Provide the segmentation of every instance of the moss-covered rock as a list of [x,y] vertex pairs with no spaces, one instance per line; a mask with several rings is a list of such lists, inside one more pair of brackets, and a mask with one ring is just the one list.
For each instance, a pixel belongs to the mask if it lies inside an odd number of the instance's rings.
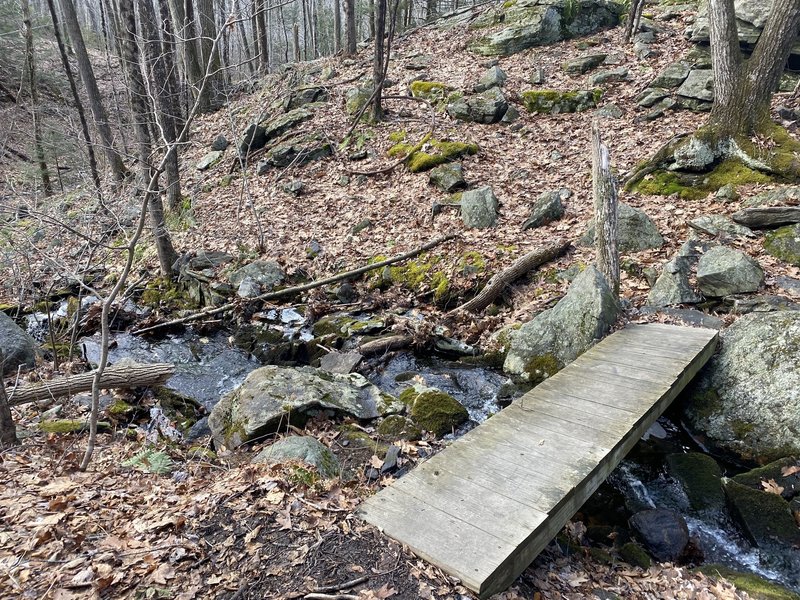
[[312,333],[317,338],[329,335],[334,335],[344,337],[350,337],[350,326],[356,322],[356,319],[350,315],[340,315],[327,315],[317,320],[312,327]]
[[752,574],[739,572],[718,564],[707,564],[696,569],[710,577],[721,577],[735,585],[736,589],[745,592],[754,600],[800,600],[800,595],[779,585]]
[[379,435],[383,438],[392,441],[400,439],[405,439],[411,441],[419,440],[422,435],[422,430],[412,421],[406,417],[401,415],[389,415],[382,420],[378,426],[377,430]]
[[432,433],[438,437],[449,433],[469,419],[469,415],[465,407],[454,398],[448,394],[436,389],[421,387],[412,387],[403,391],[400,396],[400,401],[410,406],[410,415],[412,420],[423,429]]
[[800,545],[800,530],[794,520],[788,502],[778,495],[746,486],[729,479],[724,479],[723,483],[726,496],[733,516],[739,524],[747,537],[755,544],[760,547],[773,548],[777,545],[789,547]]
[[406,163],[410,171],[414,173],[426,171],[450,161],[468,155],[477,154],[479,148],[477,144],[429,139],[424,146],[424,150],[408,143],[398,143],[388,151],[389,157],[399,157],[406,156]]
[[[450,280],[444,269],[440,268],[441,257],[422,255],[418,258],[407,262],[403,264],[386,267],[383,271],[376,274],[370,282],[370,287],[377,287],[382,288],[392,284],[400,285],[417,294],[433,294],[434,301],[438,303],[444,303],[449,299],[450,287]],[[386,257],[376,256],[371,260],[378,263]]]
[[764,249],[770,254],[783,261],[796,266],[800,266],[800,224],[794,224],[781,227],[767,234],[764,240]]
[[263,450],[253,458],[252,462],[256,463],[277,464],[289,461],[298,461],[312,467],[323,477],[327,479],[338,477],[341,471],[341,466],[335,455],[325,446],[315,438],[310,436],[292,436],[278,440]]
[[345,105],[348,115],[355,116],[367,103],[370,99],[373,93],[373,89],[371,85],[368,86],[352,88],[346,92],[346,105]]
[[714,459],[702,453],[691,452],[683,454],[671,454],[666,458],[671,471],[677,477],[688,497],[691,507],[698,511],[721,511],[725,505],[725,497],[722,486],[722,471]]
[[409,88],[413,97],[420,98],[427,100],[434,101],[444,100],[453,88],[446,84],[436,81],[426,81],[418,80],[410,83]]
[[548,113],[552,114],[582,112],[596,107],[602,96],[602,90],[597,89],[593,90],[562,91],[552,90],[530,90],[522,93],[523,103],[528,112],[537,113]]
[[[763,489],[762,482],[774,481],[779,486],[784,488],[782,495],[786,498],[790,498],[800,493],[800,473],[794,473],[794,468],[798,467],[798,460],[794,457],[790,456],[776,460],[768,464],[734,476],[733,480],[737,483],[759,490]],[[784,475],[785,471],[791,474]]]
[[[89,431],[89,425],[88,421],[80,419],[59,419],[55,420],[47,420],[39,423],[39,429],[46,433],[64,434],[69,433],[80,433]],[[97,427],[99,432],[105,432],[111,429],[110,423],[103,421],[98,421]]]
[[651,559],[647,552],[634,542],[628,542],[621,547],[619,552],[622,559],[629,564],[633,566],[639,567],[645,570],[649,569],[652,563]]
[[642,194],[668,196],[676,194],[681,198],[691,200],[701,199],[727,185],[739,186],[739,185],[770,182],[772,178],[766,174],[748,167],[737,160],[729,159],[720,163],[707,173],[688,173],[665,170],[656,170],[631,187]]

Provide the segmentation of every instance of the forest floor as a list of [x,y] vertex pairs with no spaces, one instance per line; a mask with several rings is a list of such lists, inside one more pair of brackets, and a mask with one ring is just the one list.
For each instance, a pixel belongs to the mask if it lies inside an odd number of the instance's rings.
[[[248,464],[258,447],[221,456],[174,446],[167,449],[176,467],[171,478],[120,466],[142,448],[144,433],[125,435],[126,429],[100,435],[96,456],[85,474],[77,470],[86,438],[38,432],[35,425],[42,408],[30,406],[13,410],[23,445],[0,453],[0,598],[226,598],[314,598],[317,593],[339,598],[454,599],[474,596],[453,580],[357,519],[353,513],[361,500],[392,479],[367,480],[363,467],[381,462],[369,446],[356,451],[339,443],[331,422],[313,422],[307,428],[351,466],[351,477],[328,483],[304,481],[293,468]],[[463,159],[465,176],[472,185],[491,185],[502,205],[496,228],[465,231],[455,210],[432,215],[432,204],[447,197],[429,186],[427,174],[412,174],[402,166],[359,183],[352,170],[366,171],[388,165],[389,135],[403,130],[413,143],[426,133],[431,119],[425,109],[405,101],[387,101],[387,120],[357,127],[349,145],[327,160],[259,177],[231,169],[231,155],[211,170],[199,173],[193,167],[219,133],[234,141],[258,114],[269,115],[285,91],[286,76],[270,76],[252,93],[235,96],[219,112],[198,119],[183,159],[182,184],[191,204],[174,224],[174,243],[182,251],[219,248],[246,260],[261,255],[279,260],[289,274],[318,278],[365,264],[374,256],[402,253],[445,233],[461,231],[459,237],[431,252],[464,296],[478,281],[458,267],[467,252],[478,252],[485,260],[485,276],[500,270],[521,255],[559,236],[575,241],[584,232],[592,213],[589,135],[593,112],[562,115],[530,115],[521,109],[520,129],[461,123],[437,112],[434,138],[478,142],[479,154]],[[623,176],[675,135],[694,130],[706,117],[691,112],[670,112],[655,122],[645,122],[633,99],[657,73],[690,49],[681,32],[692,15],[689,11],[676,21],[659,21],[658,55],[639,62],[618,29],[596,34],[588,51],[575,39],[500,59],[500,67],[509,75],[505,93],[516,106],[535,65],[542,65],[552,89],[586,88],[585,78],[564,75],[562,61],[588,53],[622,53],[630,80],[607,85],[603,103],[617,103],[624,117],[600,122],[616,170]],[[668,563],[641,570],[616,559],[602,564],[586,551],[571,551],[553,543],[498,600],[605,597],[710,599],[747,598],[730,584]],[[405,93],[405,84],[416,74],[403,66],[413,57],[429,56],[428,77],[467,92],[485,71],[487,60],[465,51],[470,34],[461,28],[445,31],[426,26],[396,41],[388,77],[397,84],[387,93]],[[663,247],[630,256],[641,267],[663,264],[689,235],[687,221],[702,214],[735,212],[741,203],[640,196],[620,191],[620,200],[647,212],[667,242]],[[476,344],[504,325],[524,321],[562,296],[567,286],[541,272],[513,287],[498,315],[463,321],[453,333]],[[336,149],[350,126],[343,105],[350,80],[372,68],[368,48],[355,61],[321,60],[339,73],[325,84],[332,97],[303,128],[326,133]],[[572,189],[564,218],[544,228],[519,232],[534,199],[545,189]],[[64,249],[57,262],[47,255],[47,239],[25,242],[24,279],[37,280],[83,258]],[[357,283],[362,303],[417,306],[436,321],[440,308],[431,303],[432,290],[391,289],[386,296]],[[764,254],[760,239],[731,242],[758,260],[767,273],[765,292],[774,293],[776,275],[800,276],[800,271]],[[623,273],[621,296],[640,307],[649,289],[645,279]],[[439,441],[403,442],[402,456],[409,466],[439,448]],[[593,261],[592,249],[577,247],[547,267],[559,270]],[[5,263],[0,284],[0,303],[21,300],[10,284],[21,272]],[[139,273],[155,273],[157,262],[148,248],[136,263]],[[304,181],[304,193],[297,198],[281,190],[292,178]],[[365,162],[349,162],[346,155],[362,147],[370,153]],[[85,415],[85,406],[70,401],[64,414]],[[742,186],[742,199],[772,186]],[[355,235],[350,229],[367,217],[373,226]],[[70,196],[70,206],[91,201],[88,193]],[[580,540],[580,526],[572,525],[566,533]],[[104,273],[118,272],[118,262],[107,262]],[[12,186],[3,189],[6,197],[22,197]],[[122,194],[113,199],[117,209],[126,205]],[[314,241],[322,252],[307,252]],[[791,101],[779,95],[775,104]]]

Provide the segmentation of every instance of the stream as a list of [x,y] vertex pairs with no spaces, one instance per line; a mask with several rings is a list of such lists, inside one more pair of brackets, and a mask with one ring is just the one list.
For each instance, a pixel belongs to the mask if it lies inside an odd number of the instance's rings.
[[[726,511],[715,514],[693,514],[681,485],[670,476],[666,461],[668,454],[691,451],[703,452],[677,424],[678,416],[669,414],[659,419],[580,511],[583,517],[596,524],[627,527],[627,517],[635,512],[650,508],[664,508],[676,511],[685,517],[690,533],[701,550],[705,563],[718,563],[736,570],[753,573],[800,592],[797,557],[771,555],[752,546],[743,536]],[[121,332],[113,334],[110,355],[111,364],[127,357],[140,362],[173,362],[177,373],[166,383],[169,389],[197,400],[209,411],[220,397],[241,383],[247,374],[262,364],[256,357],[270,356],[280,340],[293,345],[304,344],[313,338],[302,315],[292,309],[264,312],[261,327],[271,330],[274,334],[257,349],[236,347],[239,333],[229,336],[225,331],[203,337],[191,331],[156,339],[148,339]],[[488,418],[521,393],[502,372],[485,367],[470,365],[435,355],[421,357],[408,352],[398,352],[383,362],[370,362],[365,375],[383,391],[396,395],[412,382],[439,389],[453,396],[467,408],[471,420],[454,435],[460,435]],[[98,334],[79,340],[84,354],[92,364],[99,359]],[[722,464],[728,477],[742,470]],[[29,327],[42,328],[41,317],[29,322]]]

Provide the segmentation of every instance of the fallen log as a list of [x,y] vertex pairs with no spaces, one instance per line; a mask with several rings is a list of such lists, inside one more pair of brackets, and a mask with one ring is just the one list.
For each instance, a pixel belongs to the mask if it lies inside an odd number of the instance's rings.
[[358,352],[365,356],[382,354],[393,350],[397,350],[405,348],[411,345],[413,341],[413,337],[409,335],[401,335],[388,336],[366,342],[362,344],[358,347]]
[[[175,371],[174,365],[169,363],[155,363],[149,364],[135,363],[131,361],[122,362],[106,367],[100,380],[100,389],[147,387],[163,384]],[[7,391],[9,405],[14,406],[36,401],[53,399],[91,390],[95,372],[89,372],[52,380],[20,385]]]
[[451,314],[460,311],[476,313],[481,311],[491,304],[503,291],[506,286],[530,271],[566,253],[570,246],[569,241],[559,240],[542,248],[538,248],[519,258],[506,269],[494,275],[480,292],[474,298],[450,311]]
[[[458,237],[458,233],[452,233],[435,239],[416,249],[400,255],[375,263],[371,264],[324,279],[311,282],[310,283],[260,295],[254,298],[249,299],[249,301],[262,301],[273,300],[284,296],[296,294],[326,285],[354,277],[373,270],[414,257],[444,242]],[[139,335],[148,332],[197,320],[226,312],[238,306],[241,302],[231,302],[215,308],[205,310],[180,318],[132,331],[132,335]]]
[[732,215],[733,220],[738,223],[753,228],[765,228],[776,227],[789,224],[800,223],[800,206],[775,206],[773,207],[762,207],[746,208],[737,212]]

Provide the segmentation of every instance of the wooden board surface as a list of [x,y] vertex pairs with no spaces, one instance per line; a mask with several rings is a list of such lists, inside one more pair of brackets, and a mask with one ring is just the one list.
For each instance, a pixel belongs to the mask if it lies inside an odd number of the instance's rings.
[[360,505],[358,515],[460,581],[483,598],[504,589],[525,569],[604,480],[714,352],[717,336],[714,330],[655,324],[629,326],[600,342],[568,366],[407,474]]

